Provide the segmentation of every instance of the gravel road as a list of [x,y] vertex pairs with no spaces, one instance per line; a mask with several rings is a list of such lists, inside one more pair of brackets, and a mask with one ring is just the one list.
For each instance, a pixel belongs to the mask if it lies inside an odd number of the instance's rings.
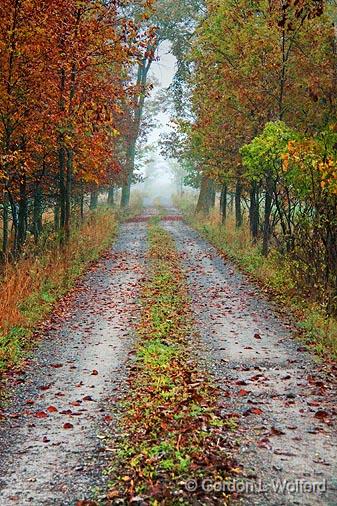
[[[292,336],[292,327],[256,287],[230,263],[223,260],[212,246],[182,221],[173,209],[161,224],[175,239],[188,280],[196,326],[202,343],[197,352],[213,373],[221,389],[224,418],[238,421],[238,428],[233,430],[233,439],[240,440],[236,450],[251,488],[241,499],[241,504],[266,506],[301,505],[337,505],[337,444],[335,391],[336,383],[332,373],[314,360]],[[0,505],[69,505],[90,497],[92,490],[103,485],[102,470],[108,458],[104,442],[99,436],[107,430],[113,431],[113,420],[109,411],[125,388],[126,364],[133,346],[132,325],[139,316],[138,294],[140,282],[145,274],[146,218],[155,212],[150,209],[143,217],[122,225],[117,242],[108,254],[84,276],[75,288],[62,302],[44,326],[43,337],[30,364],[13,385],[13,396],[0,429]]]
[[45,325],[44,338],[35,353],[31,364],[18,380],[21,386],[17,387],[7,413],[8,417],[0,426],[0,505],[7,506],[12,504],[27,505],[67,505],[88,497],[94,487],[100,486],[102,481],[101,471],[105,461],[104,442],[97,437],[112,421],[106,404],[117,393],[125,371],[125,363],[132,345],[132,325],[138,314],[137,294],[139,281],[144,275],[144,260],[146,244],[146,223],[129,223],[121,226],[119,237],[112,250],[85,275],[75,288],[62,302],[58,310]]
[[242,503],[249,505],[337,505],[337,442],[336,419],[336,380],[321,368],[304,350],[300,343],[291,337],[291,325],[283,320],[255,286],[230,263],[224,261],[213,247],[183,222],[165,222],[165,228],[175,239],[188,279],[196,324],[202,339],[203,355],[207,357],[209,365],[223,391],[223,417],[238,420],[240,445],[238,461],[245,466],[245,474],[254,484],[244,497]]

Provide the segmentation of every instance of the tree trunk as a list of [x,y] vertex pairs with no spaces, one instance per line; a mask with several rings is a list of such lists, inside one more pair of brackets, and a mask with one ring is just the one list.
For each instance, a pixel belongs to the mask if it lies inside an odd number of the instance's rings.
[[250,196],[250,207],[249,211],[250,225],[250,229],[252,237],[254,242],[257,240],[259,232],[259,204],[258,187],[256,182],[253,182],[251,187]]
[[131,187],[133,175],[135,168],[136,145],[137,139],[133,138],[130,142],[127,152],[127,162],[128,168],[127,178],[122,187],[121,201],[120,205],[122,209],[128,208],[130,201]]
[[267,176],[267,181],[265,197],[265,212],[264,217],[263,240],[263,245],[262,252],[264,256],[267,256],[269,251],[269,245],[271,233],[271,227],[270,220],[272,208],[272,199],[273,197],[271,181],[271,177]]
[[27,221],[28,205],[26,191],[26,177],[23,175],[21,180],[20,187],[19,207],[18,212],[18,220],[17,243],[17,249],[16,253],[20,252],[26,240],[27,232]]
[[80,197],[80,219],[82,223],[84,220],[84,194],[82,190]]
[[98,203],[98,199],[99,193],[96,189],[95,191],[92,191],[90,195],[90,206],[89,206],[91,211],[93,211],[97,209]]
[[8,213],[8,195],[6,189],[3,193],[3,229],[2,248],[2,252],[4,257],[6,257],[8,250],[8,236],[9,238],[8,227],[9,216]]
[[242,189],[242,185],[240,179],[238,179],[236,184],[235,199],[235,209],[236,227],[239,228],[241,227],[243,223],[242,210],[241,201]]
[[62,244],[65,238],[64,235],[66,219],[66,185],[65,181],[66,165],[66,152],[65,148],[63,144],[63,137],[61,134],[59,141],[59,151],[58,155],[59,159],[59,175],[58,173],[59,181],[59,220],[60,240]]
[[70,237],[71,221],[71,201],[72,181],[72,177],[73,155],[73,151],[70,149],[68,149],[67,152],[66,176],[66,181],[65,188],[66,192],[65,197],[65,215],[64,234],[66,242],[68,242]]
[[210,204],[210,208],[214,208],[215,207],[216,199],[216,189],[215,184],[211,179],[210,182],[210,187],[209,194]]
[[58,233],[60,229],[60,206],[58,202],[57,202],[54,207],[54,226],[55,232],[57,232]]
[[220,202],[220,209],[222,220],[222,222],[223,226],[226,222],[227,216],[227,184],[224,184],[222,188]]
[[33,209],[33,233],[35,241],[36,243],[42,231],[43,226],[42,221],[43,210],[42,201],[42,194],[41,189],[38,185],[35,190],[34,196]]
[[127,182],[122,186],[121,199],[120,207],[123,209],[129,208],[128,207],[130,202],[131,188],[131,181],[132,177],[131,174],[129,174],[127,180]]
[[212,188],[213,183],[207,176],[203,175],[202,177],[200,191],[197,205],[195,213],[197,214],[201,213],[205,214],[205,215],[209,213],[211,205],[211,194],[213,187]]
[[114,186],[111,186],[109,189],[108,194],[108,198],[107,202],[110,207],[113,207],[114,205],[115,190]]

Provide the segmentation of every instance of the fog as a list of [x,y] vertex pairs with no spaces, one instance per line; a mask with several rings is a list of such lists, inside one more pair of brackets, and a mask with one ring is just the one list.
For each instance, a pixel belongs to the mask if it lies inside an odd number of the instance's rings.
[[[162,134],[169,131],[170,113],[160,110],[155,115],[155,126],[148,136],[148,144],[152,147],[148,163],[142,164],[141,174],[145,181],[134,186],[134,189],[143,192],[145,196],[144,201],[145,205],[152,205],[156,203],[166,206],[171,205],[171,197],[177,190],[170,162],[163,157],[160,152],[159,142]],[[150,76],[156,84],[148,100],[154,100],[158,94],[168,88],[172,82],[176,68],[176,58],[170,53],[170,43],[163,43],[159,49],[158,56],[158,61],[154,62],[152,67]]]

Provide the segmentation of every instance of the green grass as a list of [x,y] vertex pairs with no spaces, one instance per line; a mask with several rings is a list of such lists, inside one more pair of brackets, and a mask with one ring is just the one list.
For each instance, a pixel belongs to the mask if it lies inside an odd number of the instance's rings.
[[[180,267],[179,256],[171,237],[153,221],[149,227],[149,278],[144,284],[142,292],[142,317],[137,329],[138,339],[136,362],[129,380],[130,389],[122,406],[123,413],[120,422],[120,436],[117,442],[119,449],[117,457],[108,470],[111,479],[109,496],[128,502],[134,495],[150,497],[150,504],[177,505],[178,492],[181,499],[178,504],[192,504],[194,499],[184,488],[183,481],[193,477],[200,478],[205,475],[220,478],[229,477],[228,456],[217,444],[219,437],[223,440],[229,429],[220,416],[220,410],[217,405],[217,392],[206,372],[198,367],[192,352],[193,331],[184,274]],[[211,457],[204,462],[205,451]],[[225,500],[224,494],[220,493],[219,500]]]

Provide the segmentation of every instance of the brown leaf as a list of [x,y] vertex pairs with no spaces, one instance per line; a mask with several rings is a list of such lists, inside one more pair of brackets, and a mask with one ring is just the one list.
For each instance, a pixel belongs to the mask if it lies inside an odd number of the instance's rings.
[[48,385],[44,385],[39,387],[40,390],[45,391],[49,389],[50,389],[51,385],[50,384]]
[[271,430],[271,434],[276,436],[280,436],[286,434],[283,431],[275,427],[272,427]]
[[320,410],[316,412],[314,416],[318,419],[323,420],[329,416],[329,415],[326,411],[322,410]]
[[37,412],[33,415],[37,418],[47,418],[48,416],[49,415],[45,412],[43,411],[39,411]]
[[72,424],[68,422],[66,422],[63,426],[64,429],[71,429],[73,428],[73,424]]
[[50,413],[54,413],[58,412],[58,409],[54,406],[49,406],[47,409],[48,412]]

